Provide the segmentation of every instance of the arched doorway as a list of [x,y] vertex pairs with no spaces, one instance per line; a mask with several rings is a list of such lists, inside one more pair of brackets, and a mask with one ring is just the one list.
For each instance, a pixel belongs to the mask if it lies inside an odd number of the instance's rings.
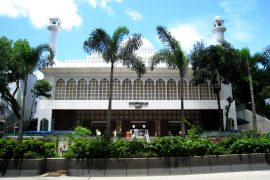
[[40,122],[40,131],[48,131],[48,127],[49,121],[46,119],[42,119]]

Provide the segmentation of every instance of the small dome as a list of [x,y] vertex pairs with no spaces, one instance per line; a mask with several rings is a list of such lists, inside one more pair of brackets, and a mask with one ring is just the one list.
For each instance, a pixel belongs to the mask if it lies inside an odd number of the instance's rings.
[[216,16],[215,19],[215,21],[223,21],[221,17],[222,16]]

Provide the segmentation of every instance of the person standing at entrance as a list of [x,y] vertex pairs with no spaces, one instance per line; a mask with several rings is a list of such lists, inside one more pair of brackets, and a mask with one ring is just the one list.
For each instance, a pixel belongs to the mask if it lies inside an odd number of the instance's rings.
[[116,128],[113,132],[113,141],[116,142],[117,138],[117,133]]
[[96,128],[96,138],[99,139],[100,139],[101,133],[98,128],[97,130]]
[[146,130],[145,135],[145,139],[147,143],[150,143],[150,139],[148,130]]

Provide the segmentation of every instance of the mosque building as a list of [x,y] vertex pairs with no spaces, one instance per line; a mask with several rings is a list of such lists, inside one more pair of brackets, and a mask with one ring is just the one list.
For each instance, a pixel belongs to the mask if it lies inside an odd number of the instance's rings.
[[[82,60],[73,60],[57,61],[53,67],[42,69],[44,75],[44,79],[48,80],[53,86],[52,95],[52,99],[40,99],[38,107],[38,131],[46,130],[50,131],[55,130],[72,130],[77,126],[81,126],[89,128],[93,132],[98,128],[103,134],[106,128],[109,87],[110,65],[105,62],[100,54],[93,54]],[[111,132],[115,129],[121,132],[123,136],[132,129],[147,129],[150,136],[164,136],[170,133],[174,135],[179,134],[180,129],[180,111],[181,107],[180,96],[180,80],[178,70],[168,69],[163,63],[152,71],[148,69],[146,74],[138,78],[135,72],[119,64],[115,67],[114,72]],[[205,130],[218,130],[219,125],[217,100],[213,91],[213,87],[209,81],[197,86],[193,78],[193,73],[190,68],[186,74],[184,80],[184,108],[186,120],[192,124]],[[136,52],[143,60],[148,67],[150,58],[156,52],[152,44],[147,39],[143,38],[143,45]],[[60,20],[57,18],[51,18],[48,28],[51,34],[50,45],[55,48],[57,33],[60,28]],[[220,17],[216,17],[214,23],[213,32],[216,41],[223,40],[225,31],[224,22]],[[232,96],[232,91],[231,86],[222,84],[221,93],[221,107],[223,112],[224,126],[226,126],[225,117],[225,107],[228,103],[225,98]],[[233,129],[237,129],[236,112],[235,105],[233,102],[229,115],[234,121]]]

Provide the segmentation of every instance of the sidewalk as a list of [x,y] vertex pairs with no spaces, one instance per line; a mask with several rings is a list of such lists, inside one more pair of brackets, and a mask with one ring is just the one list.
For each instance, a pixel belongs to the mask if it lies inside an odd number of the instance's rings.
[[270,171],[266,170],[268,171],[251,171],[239,172],[221,173],[201,174],[189,175],[167,176],[147,176],[125,177],[75,177],[71,176],[49,177],[36,176],[32,177],[22,177],[6,178],[2,178],[0,179],[7,180],[30,180],[28,179],[35,180],[62,180],[66,179],[71,180],[218,180],[228,180],[232,179],[243,180],[269,180],[270,176]]

